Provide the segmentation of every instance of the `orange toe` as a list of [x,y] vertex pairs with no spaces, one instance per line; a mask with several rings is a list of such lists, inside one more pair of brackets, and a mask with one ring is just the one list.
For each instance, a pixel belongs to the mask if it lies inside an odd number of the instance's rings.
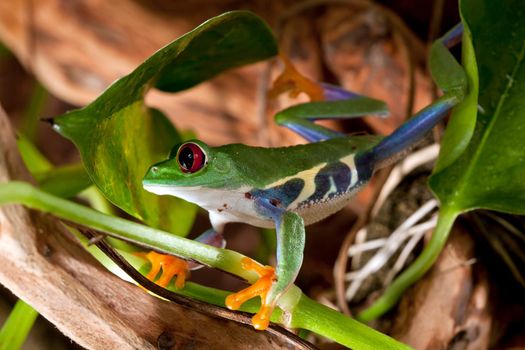
[[252,319],[252,323],[255,329],[260,330],[265,330],[269,326],[270,318],[274,308],[273,306],[263,305],[262,304],[261,308],[258,313],[254,315]]
[[283,93],[288,92],[291,97],[297,97],[302,92],[306,93],[309,97],[311,101],[320,101],[324,100],[324,93],[323,89],[320,85],[304,76],[298,72],[286,55],[280,53],[279,56],[284,64],[284,70],[274,82],[272,87],[267,94],[271,98],[275,98]]
[[261,308],[252,319],[252,322],[255,328],[259,330],[263,330],[267,328],[269,324],[270,317],[273,311],[274,306],[269,304],[267,300],[267,295],[275,278],[275,269],[270,266],[263,266],[251,259],[246,258],[241,261],[243,269],[255,271],[259,276],[259,278],[253,285],[238,292],[230,295],[226,299],[225,304],[230,310],[238,310],[242,304],[253,297],[260,296],[261,300]]
[[[165,288],[174,276],[176,276],[175,287],[179,289],[183,288],[187,277],[189,276],[189,271],[188,264],[185,260],[169,255],[162,254],[152,251],[145,254],[139,254],[147,259],[151,264],[151,269],[146,276],[148,279]],[[156,277],[162,268],[161,276],[155,281]]]

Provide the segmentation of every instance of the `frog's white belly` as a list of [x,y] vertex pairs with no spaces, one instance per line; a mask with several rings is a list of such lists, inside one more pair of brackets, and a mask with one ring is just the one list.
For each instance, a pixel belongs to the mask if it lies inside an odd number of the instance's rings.
[[[255,210],[254,201],[250,199],[245,199],[243,192],[241,197],[237,196],[233,201],[224,201],[225,206],[219,208],[211,207],[212,208],[202,207],[209,211],[211,221],[215,229],[221,227],[225,224],[231,222],[243,222],[254,226],[266,228],[275,228],[274,221],[266,217],[262,216]],[[292,208],[292,207],[286,209],[297,213],[303,218],[305,225],[309,225],[319,221],[337,212],[347,205],[357,191],[357,189],[351,192],[348,192],[339,196],[305,206]]]
[[[170,195],[175,196],[196,204],[205,209],[209,212],[211,221],[214,229],[220,231],[225,223],[236,222],[240,222],[263,228],[271,228],[275,227],[274,221],[260,214],[256,211],[253,198],[245,194],[250,191],[249,187],[232,190],[190,187],[185,188],[159,185],[147,185],[144,189],[159,195]],[[294,202],[286,209],[297,213],[303,218],[305,225],[314,223],[327,217],[342,209],[352,198],[356,190],[353,190],[335,197],[314,203],[310,203],[299,207]]]
[[318,202],[292,209],[291,210],[299,214],[303,218],[305,225],[309,225],[317,222],[337,212],[346,206],[353,198],[355,194],[359,191],[360,187],[355,187],[350,191],[335,197]]

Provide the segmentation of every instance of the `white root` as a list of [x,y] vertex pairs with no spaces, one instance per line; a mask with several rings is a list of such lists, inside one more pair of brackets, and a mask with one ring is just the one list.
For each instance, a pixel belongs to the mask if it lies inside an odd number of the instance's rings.
[[[438,203],[434,198],[423,205],[400,225],[386,240],[384,244],[376,253],[360,270],[351,272],[345,276],[347,280],[352,280],[346,291],[346,297],[347,301],[351,301],[361,286],[363,282],[367,277],[381,269],[395,253],[399,248],[409,237],[420,234],[420,232],[425,232],[435,226],[435,218],[432,219],[419,225],[415,225],[426,216],[437,208]],[[415,246],[417,241],[411,246],[414,246],[409,251],[405,250],[401,255],[408,255]],[[354,248],[358,250],[363,248]]]

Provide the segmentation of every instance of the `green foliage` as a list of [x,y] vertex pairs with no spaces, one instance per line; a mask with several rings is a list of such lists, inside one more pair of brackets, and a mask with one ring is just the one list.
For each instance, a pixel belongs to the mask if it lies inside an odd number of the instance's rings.
[[375,304],[359,315],[362,320],[369,320],[378,317],[394,305],[401,296],[404,290],[414,283],[430,268],[441,252],[455,220],[463,212],[479,208],[489,209],[525,215],[525,126],[525,63],[525,13],[521,0],[494,1],[490,0],[461,0],[460,8],[465,30],[463,49],[463,60],[469,84],[469,92],[464,100],[454,111],[452,119],[446,131],[437,165],[429,182],[432,189],[442,204],[435,232],[422,253],[411,266],[396,279]]
[[[172,145],[181,139],[176,131],[160,112],[150,110],[144,105],[143,96],[148,87],[154,85],[166,91],[177,91],[194,85],[209,78],[225,69],[274,56],[277,52],[275,41],[269,29],[257,16],[246,12],[233,12],[213,19],[159,51],[128,76],[118,81],[93,103],[83,109],[71,112],[54,120],[57,130],[74,142],[79,149],[89,176],[105,195],[117,205],[151,225],[170,229],[184,227],[180,215],[170,219],[162,216],[161,210],[171,214],[171,209],[181,211],[179,203],[160,203],[160,198],[142,192],[141,180],[147,168],[153,163],[165,157]],[[123,219],[98,212],[56,196],[34,188],[27,184],[14,182],[0,185],[0,204],[19,202],[29,206],[107,233],[115,237],[168,253],[193,259],[236,275],[252,282],[257,278],[253,272],[242,270],[240,262],[244,257],[238,253],[205,245]],[[294,300],[297,304],[291,314],[286,317],[278,309],[272,316],[272,320],[283,323],[291,318],[292,326],[312,330],[355,349],[374,349],[380,347],[395,349],[408,349],[408,347],[350,318],[314,302],[302,295],[294,285],[283,297],[284,302]],[[177,292],[208,302],[224,305],[225,292],[189,283],[186,288]],[[43,163],[34,171],[50,174],[51,165]],[[68,183],[63,186],[73,192],[78,183]],[[257,303],[246,303],[252,313]],[[34,160],[34,152],[27,151],[27,157]],[[381,103],[379,109],[385,108]]]
[[[189,258],[245,279],[252,283],[259,277],[253,272],[242,269],[240,261],[246,257],[236,252],[207,245],[117,217],[104,214],[79,204],[58,197],[38,189],[26,183],[13,181],[12,182],[0,184],[0,205],[12,203],[21,203],[28,207],[52,214],[57,217],[72,221],[93,229],[105,232],[110,236],[164,252]],[[288,315],[277,310],[272,315],[272,320],[281,323],[291,322],[292,327],[308,329],[356,350],[381,349],[409,349],[409,347],[353,319],[323,305],[317,303],[304,296],[297,287],[293,286],[282,298],[286,300],[290,293],[293,300],[299,299],[295,307]],[[176,292],[207,302],[224,306],[224,299],[227,292],[190,283],[183,289]],[[253,312],[257,306],[253,303],[248,303],[245,310]]]
[[23,135],[17,135],[17,143],[18,149],[25,165],[29,171],[38,182],[42,176],[53,168],[53,165],[49,161],[36,147],[30,140]]
[[[429,185],[441,202],[440,218],[433,237],[421,255],[392,285],[374,306],[359,316],[365,320],[376,317],[394,305],[405,289],[423,275],[436,259],[445,243],[455,218],[464,211],[482,208],[525,214],[525,106],[522,102],[525,98],[525,14],[520,0],[462,0],[461,12],[465,28],[462,59],[469,88],[468,93],[464,95],[465,74],[459,65],[451,64],[451,54],[439,43],[432,45],[430,66],[437,83],[450,100],[464,100],[454,111],[442,145],[442,151]],[[119,80],[95,101],[85,108],[68,113],[55,119],[55,127],[59,132],[73,141],[80,151],[89,177],[113,203],[152,226],[183,235],[188,232],[196,208],[177,199],[157,197],[142,190],[142,177],[150,165],[165,158],[172,146],[182,140],[178,133],[161,112],[149,109],[144,103],[144,94],[153,86],[164,91],[175,92],[191,87],[227,69],[271,57],[277,53],[275,39],[266,24],[255,15],[242,11],[228,13],[214,18],[157,52],[129,75]],[[116,237],[196,260],[251,280],[256,277],[239,268],[240,254],[204,245],[118,218],[101,214],[19,183],[0,185],[0,203],[19,202],[99,230],[116,233]],[[352,320],[309,301],[302,296],[293,312],[292,325],[316,331],[357,349],[405,347]],[[217,293],[203,296],[208,291],[198,286],[193,289],[196,298],[222,304],[224,297],[217,298]],[[323,104],[312,104],[321,112],[330,115],[335,112]],[[309,106],[293,106],[297,112]],[[181,292],[192,294],[192,287]]]
[[33,309],[32,307],[21,300],[18,300],[8,318],[3,325],[0,331],[0,350],[17,350],[21,348],[25,341],[35,321],[38,316],[38,312]]
[[[444,161],[449,155],[443,152],[440,157],[440,164],[451,164],[437,169],[430,181],[431,187],[443,205],[461,211],[483,208],[513,213],[525,214],[525,104],[525,64],[524,60],[525,50],[525,13],[522,2],[518,0],[495,1],[485,0],[466,0],[461,2],[461,12],[472,33],[473,46],[479,70],[479,105],[478,120],[472,139],[464,153],[453,162]],[[466,101],[469,112],[454,117],[473,119],[472,111],[476,108],[476,100]],[[462,140],[449,138],[444,140],[443,147],[452,148]],[[463,130],[447,128],[447,133],[463,132]]]
[[451,92],[457,96],[462,96],[464,92],[466,84],[466,77],[461,65],[457,62],[447,47],[442,44],[442,39],[439,39],[431,46],[428,65],[433,79],[438,87],[446,93]]
[[32,94],[28,102],[28,105],[23,117],[23,122],[20,128],[20,132],[26,137],[32,141],[36,140],[35,139],[37,130],[39,122],[39,118],[42,111],[47,101],[48,93],[44,87],[36,80],[34,83]]
[[91,179],[112,203],[148,224],[181,235],[187,234],[193,222],[196,207],[179,199],[154,195],[142,189],[142,179],[150,165],[167,157],[171,148],[181,141],[179,134],[165,116],[161,112],[147,108],[144,103],[144,95],[152,85],[164,91],[176,92],[191,87],[218,74],[224,70],[271,57],[278,52],[272,32],[260,18],[248,12],[238,11],[215,17],[158,51],[130,74],[117,81],[92,103],[83,109],[73,111],[54,119],[56,130],[74,142],[80,152],[86,169]]
[[435,167],[434,172],[438,172],[442,169],[448,166],[458,158],[468,145],[472,136],[476,123],[478,91],[478,74],[476,60],[472,43],[471,34],[468,26],[464,23],[464,34],[462,44],[462,65],[465,72],[468,84],[468,91],[462,103],[456,106],[452,112],[447,128],[446,132],[441,143],[441,149],[439,158]]
[[[451,56],[450,51],[445,49],[442,45],[433,44],[429,64],[432,72],[441,72],[438,74],[433,73],[433,77],[439,87],[444,91],[457,89],[461,89],[461,86],[468,86],[468,91],[460,104],[455,107],[452,113],[441,147],[440,158],[436,165],[436,170],[447,166],[455,160],[466,148],[471,138],[476,122],[477,97],[478,93],[478,73],[469,30],[468,26],[464,24],[464,33],[462,43],[462,68],[455,66],[456,62],[454,59],[445,60],[454,63],[454,65],[444,65],[442,64],[444,56]],[[462,72],[460,77],[457,72]]]
[[41,174],[34,174],[38,181],[39,187],[45,191],[64,198],[69,198],[73,197],[82,191],[88,188],[92,183],[87,174],[84,167],[80,162],[75,164],[67,165],[53,169]]

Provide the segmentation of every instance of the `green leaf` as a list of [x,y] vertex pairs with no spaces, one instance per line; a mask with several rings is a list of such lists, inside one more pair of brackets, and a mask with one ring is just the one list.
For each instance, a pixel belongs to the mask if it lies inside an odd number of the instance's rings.
[[40,123],[39,119],[48,99],[48,92],[38,81],[34,81],[33,90],[27,106],[23,116],[22,123],[19,130],[22,134],[30,140],[34,141],[36,137],[37,130]]
[[475,128],[476,122],[479,80],[475,54],[472,42],[472,37],[468,26],[464,24],[464,33],[462,43],[462,64],[465,71],[469,89],[463,101],[453,109],[444,137],[441,143],[440,154],[434,170],[435,173],[447,167],[457,159],[469,144]]
[[93,184],[85,171],[83,164],[78,163],[64,166],[52,169],[42,174],[35,174],[38,180],[39,187],[45,191],[56,195],[65,198],[73,197]]
[[29,171],[35,178],[38,182],[40,179],[39,174],[43,174],[53,169],[53,165],[49,161],[36,147],[30,140],[23,135],[18,134],[16,140],[17,138],[17,146],[25,166],[26,166]]
[[[381,315],[395,304],[405,289],[417,281],[434,263],[445,244],[455,219],[460,213],[477,208],[483,208],[521,214],[525,214],[525,140],[525,66],[525,13],[521,0],[494,1],[490,0],[461,0],[460,5],[462,19],[465,29],[463,59],[469,85],[469,92],[463,102],[455,111],[451,122],[448,126],[437,166],[429,181],[431,188],[442,203],[436,228],[431,239],[417,260],[397,278],[373,305],[358,315],[361,320],[371,320]],[[448,77],[440,77],[439,83],[449,83]],[[478,92],[479,113],[476,97]]]
[[80,122],[86,124],[82,127],[90,131],[79,134],[68,135],[80,151],[85,168],[93,182],[110,201],[125,211],[154,227],[158,227],[179,235],[185,235],[191,227],[195,213],[194,206],[179,199],[168,197],[158,197],[142,189],[142,178],[150,165],[166,157],[171,147],[180,141],[179,135],[164,115],[157,111],[148,109],[141,100],[108,117],[84,112],[93,104],[85,109],[69,113],[57,119],[58,131],[64,134],[71,130]]
[[[487,0],[465,0],[461,2],[462,15],[472,34],[473,45],[479,70],[479,104],[478,121],[471,141],[465,151],[453,163],[440,159],[440,166],[430,179],[431,187],[440,200],[443,206],[454,208],[459,212],[478,208],[490,209],[512,213],[525,214],[525,103],[525,25],[525,13],[522,1],[516,0],[495,1]],[[453,148],[462,141],[455,136],[445,140],[444,147]],[[447,158],[446,153],[440,157]],[[465,118],[473,118],[470,114]],[[452,133],[461,131],[451,130]]]
[[[449,50],[442,42],[443,38],[435,41],[431,47],[428,64],[433,80],[440,89],[446,92],[451,91],[457,95],[462,96],[466,84],[464,71],[462,67],[455,59]],[[454,90],[458,90],[457,94]]]
[[277,46],[271,30],[260,18],[250,12],[234,11],[215,17],[158,51],[130,74],[117,81],[92,103],[86,107],[55,118],[55,130],[74,142],[79,150],[89,176],[107,198],[117,206],[148,224],[183,236],[190,230],[196,207],[176,198],[154,196],[142,189],[142,178],[151,164],[166,158],[171,148],[182,140],[177,132],[164,115],[158,111],[149,109],[144,103],[144,95],[152,85],[162,90],[174,92],[188,88],[212,77],[227,69],[269,58],[277,54]]
[[175,92],[190,88],[203,81],[207,80],[228,69],[248,64],[269,58],[276,55],[278,51],[277,43],[271,30],[263,20],[250,12],[242,11],[234,11],[213,18],[205,22],[201,26],[172,43],[167,48],[180,42],[179,48],[173,47],[171,52],[164,53],[167,57],[176,52],[177,58],[171,61],[164,66],[155,85],[160,91]]
[[39,315],[37,311],[20,299],[18,301],[0,330],[0,350],[17,350],[21,348],[25,341],[34,323]]

